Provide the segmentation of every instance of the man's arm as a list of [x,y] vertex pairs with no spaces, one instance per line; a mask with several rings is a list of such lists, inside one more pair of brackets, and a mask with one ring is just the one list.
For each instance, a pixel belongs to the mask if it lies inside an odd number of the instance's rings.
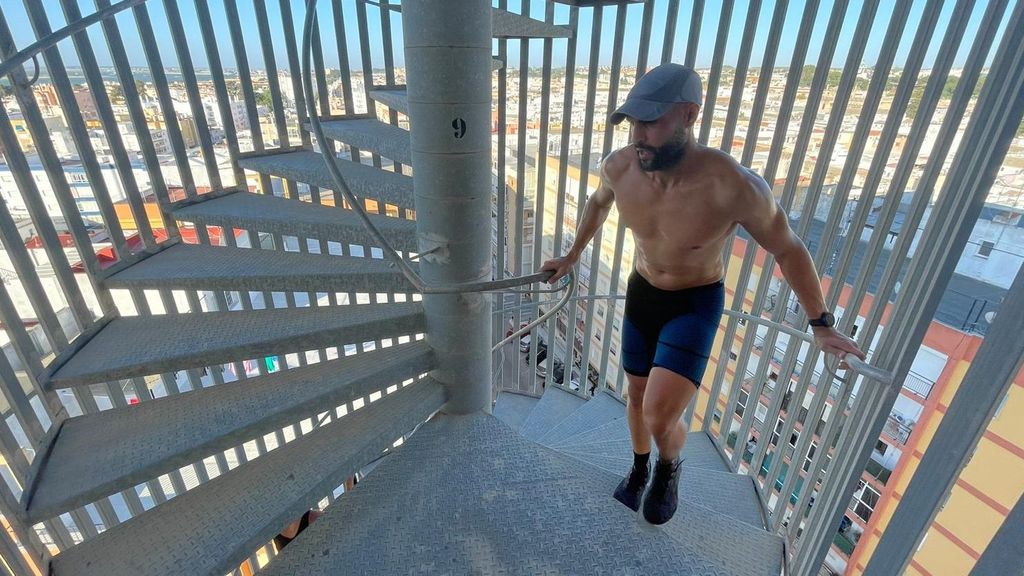
[[556,273],[547,281],[552,284],[569,272],[607,217],[614,200],[614,193],[609,183],[609,178],[606,171],[607,162],[603,162],[601,168],[601,182],[597,190],[588,199],[585,205],[582,218],[577,227],[575,241],[565,256],[548,260],[541,266],[539,270],[552,270]]
[[[758,175],[741,167],[744,173],[742,197],[750,200],[742,203],[744,207],[739,222],[763,248],[774,256],[784,277],[792,288],[808,317],[812,319],[820,317],[826,308],[818,274],[806,246],[790,227],[785,213],[775,200],[766,182]],[[812,327],[817,343],[826,351],[843,357],[847,353],[853,353],[863,359],[864,355],[850,339],[831,328],[823,327]]]

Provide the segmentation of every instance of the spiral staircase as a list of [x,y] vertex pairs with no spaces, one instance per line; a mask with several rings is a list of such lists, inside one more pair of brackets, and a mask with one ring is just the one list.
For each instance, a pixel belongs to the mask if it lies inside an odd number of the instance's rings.
[[[784,564],[782,538],[768,533],[751,477],[733,474],[703,433],[692,434],[686,447],[679,514],[664,527],[652,528],[611,498],[613,488],[631,464],[623,404],[604,392],[588,400],[553,386],[540,398],[500,393],[493,414],[447,415],[445,388],[427,374],[435,367],[421,303],[411,293],[410,283],[382,259],[173,243],[104,280],[105,289],[389,294],[384,303],[103,318],[58,355],[45,371],[45,387],[56,390],[325,348],[348,342],[389,341],[391,346],[63,420],[49,430],[40,457],[36,457],[18,516],[28,525],[44,522],[275,431],[360,399],[369,399],[360,407],[52,557],[50,568],[55,575],[220,574],[231,572],[286,524],[383,454],[389,455],[365,479],[330,506],[325,515],[261,572],[269,574],[778,574]],[[227,190],[171,206],[172,218],[183,223],[364,245],[363,224],[348,210],[244,191]],[[408,131],[369,117],[323,122],[329,138],[405,165],[413,164]],[[244,156],[241,168],[324,189],[335,188],[319,151],[300,148]],[[406,209],[413,209],[413,177],[338,159],[342,173],[355,195]],[[495,9],[494,37],[564,37],[569,30]],[[417,251],[414,220],[371,214],[370,218],[395,249]],[[370,96],[398,112],[409,114],[407,94],[399,88],[369,92]]]

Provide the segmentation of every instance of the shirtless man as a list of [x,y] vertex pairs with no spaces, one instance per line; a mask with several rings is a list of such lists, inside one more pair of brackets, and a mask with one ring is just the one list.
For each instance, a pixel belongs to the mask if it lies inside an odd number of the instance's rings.
[[[834,319],[825,306],[819,278],[806,247],[793,231],[765,181],[719,150],[698,145],[694,133],[702,91],[700,77],[688,67],[669,63],[652,69],[637,82],[624,103],[610,118],[614,124],[628,118],[632,128],[631,145],[612,153],[601,165],[601,187],[589,198],[573,245],[566,256],[546,261],[540,270],[553,270],[552,283],[568,273],[607,216],[614,201],[623,223],[632,230],[635,242],[635,268],[628,281],[622,336],[622,359],[628,382],[627,417],[634,454],[634,465],[613,496],[636,512],[642,505],[645,519],[652,524],[664,524],[675,514],[681,454],[687,433],[679,419],[700,386],[724,306],[723,244],[739,224],[764,248],[772,254],[810,319],[817,345],[842,359],[847,354],[865,358],[852,340],[834,330]],[[641,503],[651,472],[650,456],[652,436],[660,452],[649,488]]]

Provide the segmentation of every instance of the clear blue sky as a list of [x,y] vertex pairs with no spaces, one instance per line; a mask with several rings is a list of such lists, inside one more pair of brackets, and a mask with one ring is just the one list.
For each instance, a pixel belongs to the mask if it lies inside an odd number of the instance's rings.
[[[697,58],[698,67],[710,66],[724,0],[707,0],[702,21]],[[250,66],[263,69],[259,34],[252,0],[237,0]],[[787,67],[790,63],[800,21],[810,0],[791,0],[776,65]],[[207,65],[193,0],[175,0],[180,8],[195,65],[201,69]],[[162,0],[150,0],[147,5],[166,67],[177,65]],[[235,63],[222,0],[202,0],[210,6],[221,57],[226,67],[234,67]],[[35,40],[31,25],[18,0],[4,0],[3,12],[20,48]],[[869,67],[876,62],[895,1],[883,0],[875,18],[864,61]],[[623,62],[627,66],[636,63],[643,5],[633,4],[627,10]],[[726,64],[735,63],[749,9],[750,0],[736,0],[726,52]],[[131,10],[118,17],[131,64],[144,67],[145,60]],[[355,0],[343,0],[346,36],[351,65],[357,70],[361,65],[355,4]],[[851,0],[833,66],[841,67],[844,63],[864,0]],[[266,0],[277,61],[280,67],[288,67],[279,0]],[[321,0],[319,9],[325,41],[325,58],[329,67],[337,67],[338,60],[331,8],[332,0]],[[777,1],[764,0],[751,59],[751,67],[760,66],[769,26]],[[927,0],[913,0],[913,5],[907,30],[897,50],[896,66],[900,67],[906,59]],[[681,0],[673,59],[683,61],[690,28],[692,2]],[[656,0],[653,32],[649,62],[660,61],[668,0]],[[834,0],[822,0],[806,62],[815,64]],[[988,0],[979,0],[973,12],[954,66],[961,66],[978,31]],[[385,66],[381,45],[381,21],[377,7],[367,5],[370,35],[374,40],[371,59],[376,69]],[[600,61],[604,65],[611,61],[616,9],[607,8],[604,14],[601,32],[602,42]],[[590,8],[580,10],[577,66],[586,66],[584,55],[589,53],[592,20]],[[954,1],[946,0],[923,67],[931,66],[952,14]],[[92,26],[89,33],[101,65],[111,64],[99,26]],[[543,19],[545,7],[541,0],[508,0],[510,11],[522,12],[522,2],[528,3],[532,17]],[[42,0],[54,29],[63,27],[66,23],[58,0]],[[288,0],[292,8],[296,40],[300,39],[305,6],[304,0]],[[531,45],[530,65],[541,65],[544,43],[535,40]],[[555,40],[554,60],[556,68],[562,66],[567,40]],[[66,64],[73,66],[78,63],[71,41],[61,43]],[[569,7],[555,3],[555,23],[568,23]],[[517,67],[519,58],[519,42],[509,41],[508,62]],[[399,14],[392,13],[392,31],[399,42],[402,34]],[[86,15],[94,10],[93,0],[77,0]],[[1009,17],[1004,15],[996,40],[1002,36]],[[402,66],[402,54],[395,53],[396,65]]]

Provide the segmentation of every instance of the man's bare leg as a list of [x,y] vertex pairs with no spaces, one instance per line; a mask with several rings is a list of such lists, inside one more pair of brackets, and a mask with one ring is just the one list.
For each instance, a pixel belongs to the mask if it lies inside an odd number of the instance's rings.
[[643,402],[643,419],[646,426],[651,432],[659,449],[659,459],[655,466],[650,488],[643,501],[643,512],[645,519],[653,524],[663,524],[673,516],[678,504],[678,483],[680,472],[679,456],[686,442],[686,431],[679,419],[697,391],[696,385],[687,378],[656,366],[649,376]]
[[627,393],[627,419],[633,450],[636,454],[648,454],[651,450],[651,434],[644,421],[643,411],[644,405],[644,396],[647,384],[647,378],[626,373],[626,377],[629,385]]
[[645,393],[642,402],[642,417],[645,427],[653,437],[661,459],[667,461],[677,459],[686,441],[687,432],[680,421],[681,416],[697,391],[696,385],[688,379],[663,368],[654,367],[647,381]]
[[650,476],[650,466],[651,436],[644,421],[644,397],[646,389],[647,378],[633,375],[626,373],[629,384],[627,400],[627,419],[634,455],[634,462],[629,474],[619,485],[614,492],[614,497],[619,501],[634,511],[638,511],[641,502],[641,498]]

